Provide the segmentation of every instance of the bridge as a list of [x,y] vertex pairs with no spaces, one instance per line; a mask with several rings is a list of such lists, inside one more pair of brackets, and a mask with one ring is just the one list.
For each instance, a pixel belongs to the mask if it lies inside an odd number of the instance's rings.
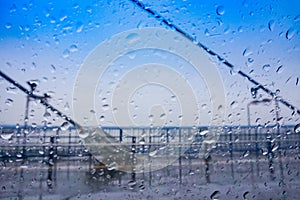
[[[207,132],[213,132],[216,136],[216,142],[209,153],[226,153],[233,154],[243,152],[256,152],[259,154],[276,154],[277,151],[292,151],[299,150],[300,144],[300,135],[294,131],[294,126],[290,125],[286,125],[279,128],[276,126],[263,127],[255,126],[233,126],[211,127],[204,126],[194,127],[102,127],[115,142],[110,144],[102,144],[105,145],[116,145],[121,144],[130,146],[133,153],[148,154],[157,149],[169,145],[173,145],[174,149],[180,149],[184,156],[197,157],[201,151],[204,151],[202,144],[206,140]],[[89,156],[90,154],[84,145],[76,130],[73,126],[66,129],[56,126],[49,127],[45,126],[28,127],[22,126],[3,126],[0,130],[0,158],[16,158],[39,157],[46,157],[53,154],[56,157],[66,157]],[[192,135],[192,138],[185,138]]]

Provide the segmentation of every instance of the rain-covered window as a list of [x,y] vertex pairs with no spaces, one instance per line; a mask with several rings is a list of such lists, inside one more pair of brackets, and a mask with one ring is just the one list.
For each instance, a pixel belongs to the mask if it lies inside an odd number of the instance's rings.
[[35,0],[9,1],[1,0],[0,15],[0,199],[7,199],[295,199],[299,198],[300,108],[300,59],[299,55],[300,39],[300,4],[297,0],[289,1],[249,1],[208,1],[186,0],[177,1],[131,0],[109,1],[39,1]]

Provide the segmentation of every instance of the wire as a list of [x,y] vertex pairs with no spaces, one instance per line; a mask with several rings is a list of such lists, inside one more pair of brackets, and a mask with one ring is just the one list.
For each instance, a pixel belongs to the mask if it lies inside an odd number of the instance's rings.
[[[219,61],[228,67],[232,70],[236,67],[232,64],[223,57],[218,54],[210,49],[202,43],[197,41],[189,34],[181,29],[177,26],[173,24],[161,15],[144,4],[138,0],[128,0],[130,1],[136,5],[144,11],[148,13],[156,19],[160,21],[164,24],[170,28],[174,30],[192,42],[204,50],[209,54],[216,57]],[[238,69],[237,74],[238,74],[245,78],[260,89],[264,91],[268,94],[272,96],[275,100],[280,102],[284,105],[288,107],[290,109],[297,112],[300,116],[300,110],[295,106],[288,102],[284,99],[280,97],[277,96],[276,93],[264,86],[249,75]]]

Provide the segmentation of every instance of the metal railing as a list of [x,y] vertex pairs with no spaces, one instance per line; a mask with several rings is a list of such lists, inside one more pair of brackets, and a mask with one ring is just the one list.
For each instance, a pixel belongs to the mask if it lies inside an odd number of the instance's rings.
[[[218,139],[212,151],[216,153],[220,152],[223,153],[255,152],[262,154],[274,154],[279,151],[299,150],[300,144],[300,135],[293,131],[293,126],[270,127],[248,126],[226,126],[222,127],[164,127],[160,128],[156,127],[102,127],[111,137],[115,139],[116,144],[104,144],[107,145],[115,145],[120,143],[131,146],[134,153],[143,153],[147,154],[158,148],[168,145],[173,145],[175,150],[178,147],[184,150],[186,156],[197,156],[202,149],[202,144],[206,137],[200,133],[204,130],[208,130],[212,132],[218,132]],[[90,154],[83,144],[74,127],[64,130],[59,127],[15,127],[5,126],[1,128],[0,153],[0,158],[16,158],[58,156],[65,157],[90,156]],[[184,138],[188,135],[193,135],[192,139],[188,141]],[[172,140],[177,142],[170,143]]]

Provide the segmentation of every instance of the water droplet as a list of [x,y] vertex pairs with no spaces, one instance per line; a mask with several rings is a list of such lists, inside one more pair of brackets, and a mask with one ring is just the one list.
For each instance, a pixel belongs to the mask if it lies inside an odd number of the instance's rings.
[[43,116],[43,117],[47,119],[51,117],[51,114],[50,113],[46,111]]
[[67,101],[64,106],[64,110],[69,110],[70,108],[70,106]]
[[244,49],[243,54],[243,56],[247,57],[253,54],[253,53],[249,48],[245,48],[247,49]]
[[13,106],[12,105],[14,101],[11,99],[9,98],[5,100],[5,104],[9,106]]
[[44,151],[43,150],[39,150],[39,154],[42,155],[44,155]]
[[71,53],[78,51],[78,48],[76,44],[74,44],[70,46],[70,52],[73,52]]
[[133,180],[132,180],[128,182],[128,186],[131,188],[135,187],[137,184],[137,182]]
[[176,96],[172,95],[171,97],[171,101],[176,101]]
[[86,8],[86,12],[90,14],[92,13],[92,7],[91,6],[87,6]]
[[104,111],[105,111],[109,110],[110,106],[107,104],[106,104],[102,105],[103,112]]
[[61,130],[65,131],[66,130],[70,127],[70,123],[68,122],[63,122],[61,126],[60,125],[61,129]]
[[145,185],[141,184],[139,187],[139,190],[142,191],[145,189]]
[[201,136],[207,135],[206,134],[210,132],[208,130],[204,130],[199,133]]
[[290,40],[291,39],[293,38],[296,33],[296,30],[294,28],[290,28],[286,33],[285,37],[286,35],[286,39]]
[[299,82],[299,78],[297,76],[296,80],[296,84],[297,86]]
[[13,4],[10,9],[10,11],[9,9],[10,13],[12,13],[16,12],[17,8],[15,4]]
[[269,72],[271,68],[272,67],[268,64],[264,64],[266,65],[263,65],[263,69],[265,72]]
[[52,181],[49,177],[47,180],[47,184],[48,186],[52,186]]
[[128,40],[129,45],[130,44],[136,42],[138,39],[139,41],[139,35],[136,33],[131,33],[124,39]]
[[276,73],[280,74],[281,73],[282,73],[284,68],[283,67],[282,65],[278,67],[276,71]]
[[231,109],[234,109],[238,107],[238,103],[236,101],[232,101],[230,105]]
[[243,154],[243,157],[245,157],[249,156],[250,152],[249,151],[245,151]]
[[214,191],[210,196],[210,199],[216,200],[220,198],[220,194],[222,194],[218,191]]
[[68,58],[70,54],[70,50],[69,49],[65,49],[63,52],[63,58]]
[[82,32],[84,26],[82,22],[77,22],[76,27],[76,32],[78,33]]
[[93,174],[97,173],[96,172],[96,169],[94,168],[92,169],[91,169],[90,173]]
[[136,57],[136,53],[134,52],[132,52],[128,54],[128,57],[131,59],[135,59]]
[[294,127],[294,132],[296,133],[300,133],[300,123],[298,124]]
[[296,16],[295,16],[294,20],[295,22],[300,21],[300,14]]
[[247,190],[245,193],[244,191],[243,198],[246,199],[248,198],[246,197],[250,194],[249,193]]
[[216,13],[221,16],[222,15],[226,14],[225,13],[225,9],[224,6],[218,6],[216,10]]
[[108,166],[107,164],[107,169],[109,170],[113,170],[117,169],[117,163],[115,162],[110,163]]
[[142,138],[139,140],[139,144],[144,145],[145,143],[145,138]]
[[253,87],[250,89],[252,96],[252,98],[256,98],[257,97],[257,93],[259,88],[257,87]]
[[52,64],[51,65],[51,73],[54,73],[56,71],[56,67]]
[[209,30],[207,29],[206,28],[204,32],[205,36],[210,36]]
[[254,59],[252,58],[248,58],[248,62],[251,63],[255,62],[254,61]]
[[163,112],[160,116],[160,119],[165,119],[166,118],[166,114],[164,113]]
[[61,16],[59,20],[62,21],[66,20],[68,17],[66,14],[65,14],[61,15]]
[[87,138],[90,134],[89,131],[85,130],[80,130],[78,136],[79,134],[79,137],[83,139]]
[[268,27],[270,31],[273,31],[275,26],[275,21],[274,20],[270,20],[268,24]]
[[12,28],[12,24],[10,23],[6,23],[5,26],[5,28],[9,29]]
[[272,152],[275,152],[279,147],[278,143],[276,146],[275,144],[272,148]]
[[0,135],[2,139],[6,140],[10,140],[12,137],[14,133],[13,131],[1,131],[1,135]]
[[158,150],[155,150],[151,152],[150,151],[149,156],[155,156],[158,152]]
[[99,118],[99,119],[102,123],[105,119],[105,116],[101,115]]

